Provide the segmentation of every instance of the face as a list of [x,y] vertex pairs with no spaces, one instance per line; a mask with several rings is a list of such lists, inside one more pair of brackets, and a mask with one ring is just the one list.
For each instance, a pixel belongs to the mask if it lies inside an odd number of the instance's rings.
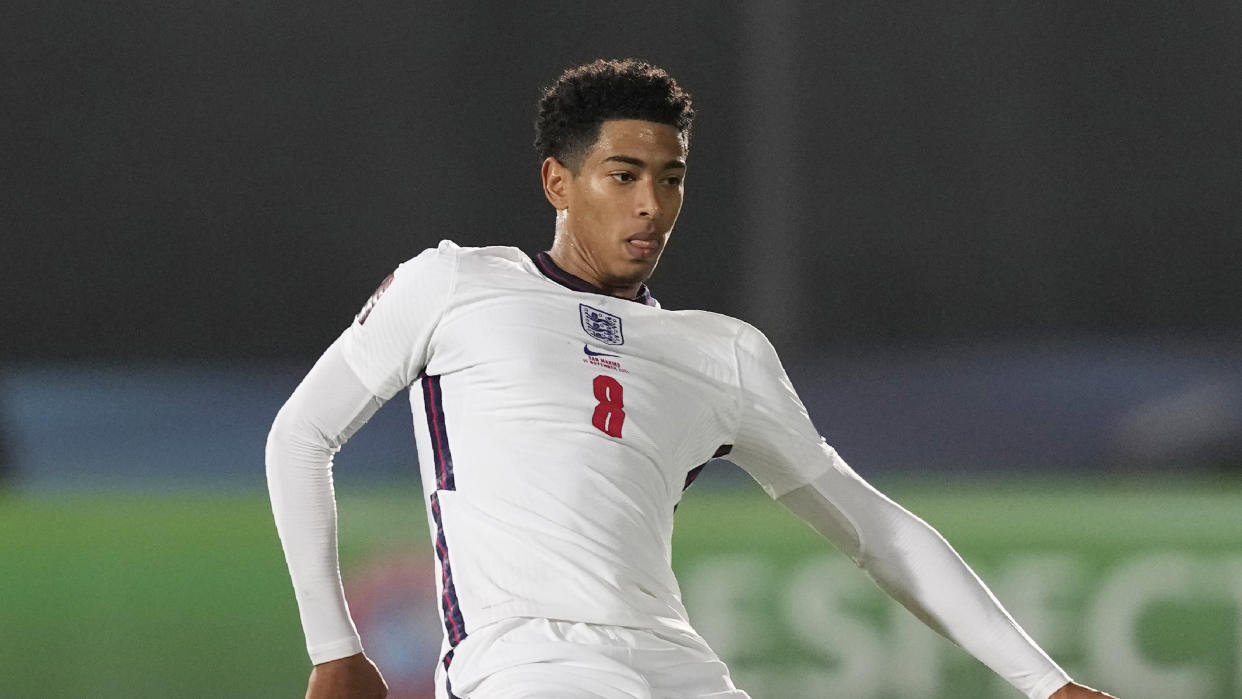
[[557,237],[552,254],[565,269],[608,291],[634,290],[652,274],[679,214],[683,198],[683,185],[686,168],[686,147],[675,126],[638,120],[612,120],[602,123],[598,140],[588,149],[576,173],[554,159],[546,160],[543,170],[545,193],[558,211]]

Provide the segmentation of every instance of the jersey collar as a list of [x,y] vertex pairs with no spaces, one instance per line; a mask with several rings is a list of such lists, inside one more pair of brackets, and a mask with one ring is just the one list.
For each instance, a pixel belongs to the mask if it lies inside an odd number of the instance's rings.
[[[539,252],[535,258],[536,265],[542,274],[558,284],[572,290],[609,296],[607,292],[580,278],[560,268],[553,260],[548,252]],[[630,300],[647,306],[659,306],[651,294],[649,289],[645,283],[640,285],[637,295]]]

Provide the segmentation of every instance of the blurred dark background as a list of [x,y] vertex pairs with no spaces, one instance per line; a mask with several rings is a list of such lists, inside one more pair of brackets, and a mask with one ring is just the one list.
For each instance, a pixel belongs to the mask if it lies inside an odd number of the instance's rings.
[[[152,403],[134,385],[169,386],[168,406],[195,402],[175,386],[271,383],[271,399],[251,402],[259,435],[287,391],[395,265],[445,237],[464,245],[512,244],[533,252],[550,244],[553,214],[540,193],[531,127],[538,91],[564,68],[602,56],[640,56],[668,68],[694,95],[697,109],[684,214],[651,286],[667,308],[708,308],[750,320],[772,336],[828,436],[881,467],[938,464],[1136,464],[1156,452],[1187,456],[1186,439],[1213,464],[1233,462],[1242,418],[1239,183],[1242,179],[1242,11],[1237,3],[719,3],[190,3],[6,2],[0,14],[2,121],[0,362],[12,461],[72,461],[70,454],[35,458],[31,444],[65,432],[50,425],[81,419],[104,428]],[[997,444],[996,449],[956,448],[926,459],[928,443]],[[1047,452],[1063,438],[1078,445],[1073,454]],[[100,405],[134,405],[102,418]],[[1139,449],[1153,433],[1178,435]],[[226,371],[202,379],[177,371]]]
[[[6,3],[3,17],[3,102],[4,359],[278,359],[311,356],[332,339],[392,266],[442,239],[543,249],[551,239],[552,213],[539,192],[531,126],[537,92],[565,67],[600,56],[638,55],[665,66],[695,95],[698,110],[685,211],[653,286],[669,308],[707,308],[750,318],[798,352],[843,345],[1093,335],[1234,338],[1242,328],[1239,184],[1242,180],[1242,12],[1236,3],[969,3],[952,5],[671,3],[659,7],[589,3],[189,3]],[[748,290],[768,287],[789,293],[747,301]]]

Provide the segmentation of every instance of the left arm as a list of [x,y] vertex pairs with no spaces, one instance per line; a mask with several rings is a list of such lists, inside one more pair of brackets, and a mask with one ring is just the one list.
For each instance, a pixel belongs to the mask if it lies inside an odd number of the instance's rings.
[[935,631],[954,641],[1030,698],[1043,699],[1092,695],[1053,694],[1071,682],[1068,676],[1029,638],[943,537],[930,526],[871,487],[828,449],[835,466],[810,483],[781,496],[778,500],[823,535],[870,575],[877,585]]
[[965,562],[933,528],[877,491],[851,470],[818,433],[768,340],[754,328],[743,326],[736,340],[740,414],[730,459],[748,471],[768,493],[824,535],[870,575],[882,589],[936,631],[954,641],[1032,699],[1099,699],[1106,696],[1077,685],[1027,636]]

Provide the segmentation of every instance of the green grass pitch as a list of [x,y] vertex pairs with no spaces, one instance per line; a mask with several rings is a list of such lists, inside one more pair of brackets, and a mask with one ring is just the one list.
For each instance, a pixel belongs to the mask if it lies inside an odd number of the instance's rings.
[[[230,495],[172,495],[90,494],[57,497],[0,495],[0,697],[253,697],[298,696],[308,670],[294,599],[264,492]],[[1172,487],[1147,485],[1075,487],[1068,483],[997,482],[989,484],[917,486],[909,483],[891,488],[894,497],[939,528],[985,574],[1015,547],[1032,551],[1073,551],[1095,572],[1139,551],[1189,552],[1206,560],[1239,558],[1242,553],[1242,487],[1229,483]],[[692,488],[679,510],[673,562],[681,574],[709,556],[753,552],[785,566],[827,550],[815,534],[754,488],[738,492]],[[1222,699],[1234,691],[1230,677],[1237,676],[1238,619],[1223,602],[1192,602],[1153,614],[1143,623],[1173,629],[1153,632],[1144,649],[1154,657],[1174,664],[1189,655],[1208,658]],[[342,564],[350,567],[375,551],[401,549],[427,552],[425,520],[413,485],[398,493],[343,492],[340,503]],[[772,662],[782,662],[801,651],[793,646],[773,649]],[[766,695],[757,687],[749,689],[757,699]]]

